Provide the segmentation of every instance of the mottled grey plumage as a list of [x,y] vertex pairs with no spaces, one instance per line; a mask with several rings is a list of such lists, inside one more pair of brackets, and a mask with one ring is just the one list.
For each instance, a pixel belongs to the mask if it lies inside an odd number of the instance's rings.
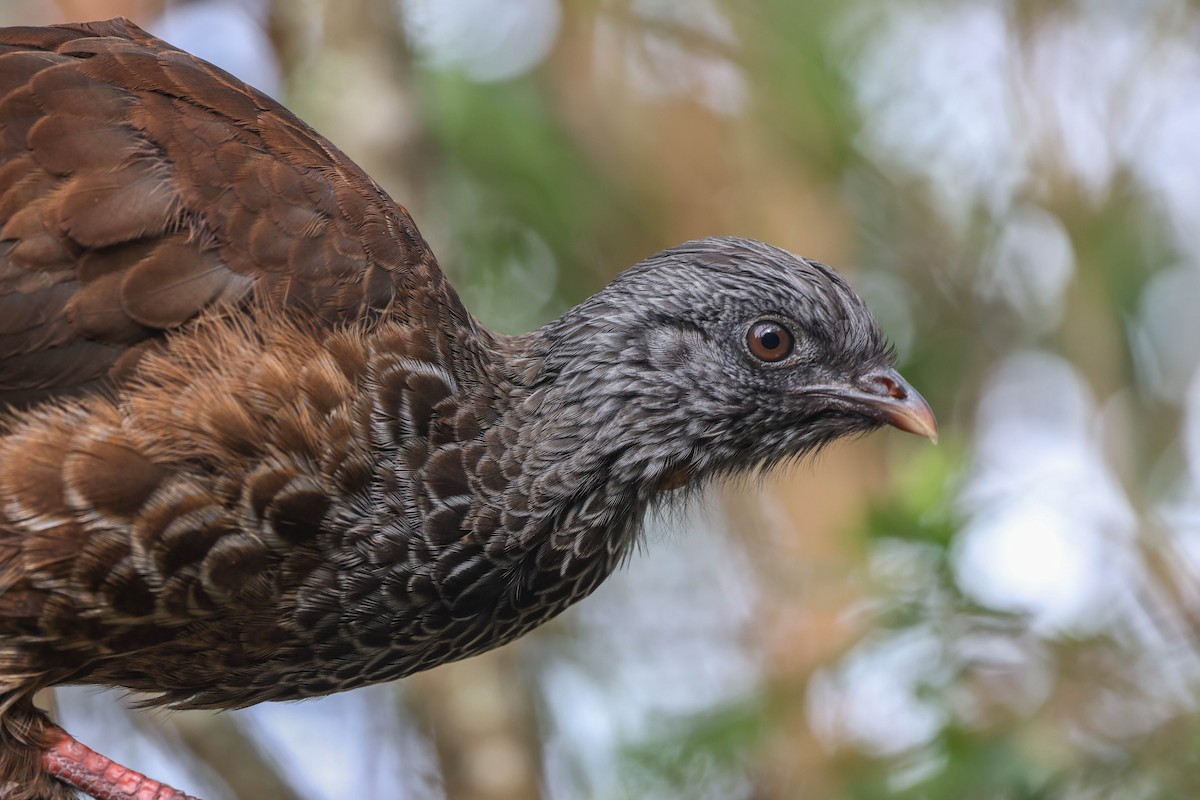
[[[21,402],[46,394],[51,402],[9,415],[0,437],[0,791],[17,798],[62,796],[54,775],[103,797],[124,798],[112,780],[77,775],[85,759],[31,705],[34,691],[61,683],[112,684],[148,693],[149,704],[222,709],[320,695],[399,677],[493,648],[541,624],[594,590],[629,552],[647,508],[670,489],[797,458],[841,436],[888,424],[932,436],[936,427],[927,405],[893,370],[891,353],[865,306],[831,269],[759,242],[724,237],[691,242],[650,257],[550,325],[519,338],[491,334],[464,310],[408,216],[333,148],[282,109],[211,67],[119,22],[88,27],[8,31],[0,40],[0,60],[15,87],[0,99],[0,301],[31,309],[13,329],[0,331],[0,393]],[[88,157],[94,142],[55,120],[67,91],[98,92],[109,120],[75,119],[98,127],[105,152]],[[77,190],[121,194],[115,228],[64,201]],[[130,186],[110,177],[113,158],[141,176]],[[100,366],[72,375],[79,355],[103,357]],[[203,161],[204,135],[223,159]],[[239,165],[225,176],[212,165]]]

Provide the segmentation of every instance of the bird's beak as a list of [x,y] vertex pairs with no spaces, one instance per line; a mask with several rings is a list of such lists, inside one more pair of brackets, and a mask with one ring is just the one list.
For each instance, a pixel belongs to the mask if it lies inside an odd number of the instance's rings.
[[842,397],[861,406],[871,415],[901,430],[928,438],[936,444],[938,440],[938,426],[936,418],[928,402],[893,368],[882,368],[873,371],[857,381],[855,387],[841,393]]

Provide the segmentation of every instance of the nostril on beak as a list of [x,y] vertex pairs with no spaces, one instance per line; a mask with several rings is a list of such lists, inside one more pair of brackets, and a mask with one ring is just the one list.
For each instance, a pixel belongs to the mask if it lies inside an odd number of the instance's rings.
[[875,387],[880,395],[885,395],[897,400],[906,400],[908,395],[905,386],[889,377],[885,376],[875,376],[873,380]]
[[936,419],[927,402],[901,375],[891,368],[881,368],[876,371],[859,377],[856,388],[848,390],[865,408],[870,416],[905,431],[927,437],[936,443],[938,434]]

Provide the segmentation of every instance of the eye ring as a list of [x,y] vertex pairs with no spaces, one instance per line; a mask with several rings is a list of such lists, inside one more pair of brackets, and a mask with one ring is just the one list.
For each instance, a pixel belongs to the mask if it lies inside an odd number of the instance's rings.
[[759,360],[768,363],[776,363],[788,357],[793,352],[795,341],[794,336],[786,326],[776,320],[764,319],[753,323],[747,332],[746,343],[751,354]]

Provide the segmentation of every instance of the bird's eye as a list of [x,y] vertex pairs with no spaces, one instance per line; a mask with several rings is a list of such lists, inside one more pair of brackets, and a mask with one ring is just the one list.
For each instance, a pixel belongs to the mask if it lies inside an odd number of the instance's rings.
[[755,323],[749,329],[747,336],[747,344],[750,351],[756,358],[765,362],[779,362],[791,354],[794,344],[794,338],[791,332],[781,323],[771,320],[763,320]]

